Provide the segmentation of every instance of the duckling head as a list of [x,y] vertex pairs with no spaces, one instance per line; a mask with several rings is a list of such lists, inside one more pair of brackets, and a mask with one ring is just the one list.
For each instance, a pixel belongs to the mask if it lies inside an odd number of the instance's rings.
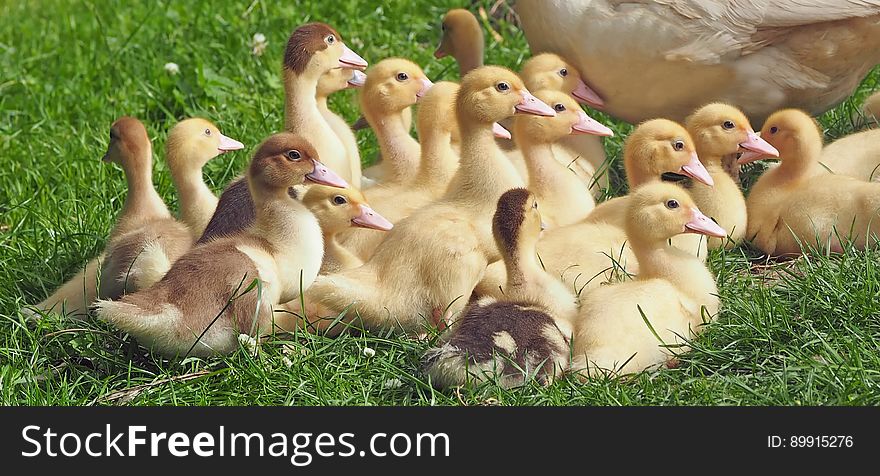
[[320,162],[316,151],[312,144],[304,138],[293,133],[286,132],[273,135],[266,139],[258,148],[251,161],[248,171],[248,179],[250,184],[259,188],[272,189],[283,189],[286,194],[289,188],[306,182],[340,188],[345,188],[349,185],[340,177]]
[[506,68],[495,66],[483,66],[472,71],[463,78],[456,101],[456,115],[460,123],[469,124],[478,123],[490,126],[494,123],[512,116],[517,113],[532,114],[544,116],[556,116],[555,111],[532,94],[517,75]]
[[588,134],[602,136],[612,136],[613,132],[607,127],[589,117],[572,97],[562,92],[555,90],[541,90],[534,93],[536,97],[551,107],[557,115],[553,117],[546,117],[531,115],[523,115],[515,117],[514,130],[516,137],[525,139],[534,143],[554,143],[571,134]]
[[479,50],[481,57],[483,48],[483,35],[481,27],[476,17],[469,11],[465,9],[452,9],[444,17],[441,24],[442,36],[441,41],[434,54],[437,59],[447,56],[452,56],[457,58],[466,51],[473,50]]
[[[817,161],[823,146],[822,132],[820,126],[813,118],[803,111],[794,109],[780,110],[773,114],[766,120],[760,136],[778,151],[777,155],[783,165],[810,165],[809,162]],[[742,164],[752,162],[765,156],[761,154],[744,154],[738,161]]]
[[370,69],[360,95],[361,108],[366,112],[381,113],[395,113],[413,105],[430,90],[433,85],[419,66],[408,60],[400,58],[389,58],[381,61]]
[[493,233],[497,246],[507,260],[514,259],[523,252],[533,251],[542,231],[546,228],[538,211],[538,204],[536,196],[524,188],[515,188],[505,192],[499,199],[493,219]]
[[684,233],[693,233],[722,238],[727,236],[726,231],[715,222],[700,211],[686,190],[675,185],[661,182],[654,182],[641,186],[632,192],[626,220],[626,233],[631,241],[649,244],[665,243],[673,236]]
[[687,118],[686,125],[698,147],[702,159],[706,160],[711,159],[719,160],[723,156],[740,152],[753,152],[762,155],[778,156],[776,149],[756,134],[746,116],[737,108],[727,104],[719,103],[712,103],[700,108]]
[[316,96],[325,98],[339,91],[350,88],[357,88],[362,87],[366,79],[366,74],[358,70],[346,68],[334,68],[321,76],[318,82]]
[[572,65],[556,54],[550,53],[541,53],[530,58],[523,66],[520,75],[529,89],[533,91],[548,89],[559,91],[572,95],[579,102],[595,108],[600,108],[604,106],[604,102],[600,96],[584,82],[578,70]]
[[687,176],[710,186],[714,185],[714,181],[697,156],[695,144],[685,128],[676,122],[664,119],[653,119],[640,124],[627,138],[624,148],[624,166],[630,186],[637,186],[648,182],[655,181],[666,174]]
[[452,141],[460,141],[460,131],[455,114],[455,99],[459,89],[459,85],[452,82],[442,81],[435,84],[422,98],[416,116],[416,124],[419,137],[425,137],[436,130],[449,133]]
[[303,197],[303,203],[317,218],[323,232],[327,236],[332,236],[352,227],[358,227],[386,231],[393,229],[393,224],[371,208],[366,201],[365,197],[355,188],[338,189],[339,188],[316,185],[310,187]]
[[285,70],[297,75],[309,74],[318,77],[335,68],[342,68],[364,70],[367,66],[367,62],[346,46],[338,32],[327,24],[315,22],[303,25],[294,30],[290,36],[286,48],[283,63]]
[[200,169],[210,160],[217,156],[226,152],[243,149],[244,145],[240,142],[224,135],[220,131],[214,124],[207,120],[200,118],[189,118],[178,123],[170,130],[166,143],[166,158],[172,171],[187,169]]
[[151,143],[144,125],[139,120],[132,117],[121,117],[112,124],[110,130],[110,138],[106,152],[102,158],[103,161],[116,163],[126,170],[145,167],[151,167],[152,155]]

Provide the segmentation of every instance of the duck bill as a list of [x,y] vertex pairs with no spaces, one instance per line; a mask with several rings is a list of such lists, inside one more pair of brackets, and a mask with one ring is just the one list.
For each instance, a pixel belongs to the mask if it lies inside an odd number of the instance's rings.
[[312,159],[314,166],[314,170],[305,176],[307,180],[317,184],[340,188],[347,188],[348,184],[345,180],[320,162],[316,160]]
[[347,83],[349,88],[360,88],[364,86],[367,78],[366,74],[359,70],[353,70],[353,74],[351,79],[349,79]]
[[528,90],[522,90],[522,100],[515,106],[516,112],[530,114],[547,117],[555,117],[556,115],[555,111],[548,105],[533,95]]
[[244,144],[240,142],[222,134],[219,134],[220,142],[218,146],[218,150],[223,153],[236,150],[240,150],[244,148]]
[[368,206],[361,203],[360,208],[360,214],[352,219],[351,221],[353,225],[358,227],[378,230],[383,231],[388,231],[393,228],[393,224],[381,215]]
[[430,80],[426,78],[421,79],[422,86],[416,94],[417,100],[421,98],[428,93],[428,91],[432,88],[434,84]]
[[493,123],[492,130],[495,137],[498,138],[510,140],[512,136],[510,132],[505,128],[496,122],[497,123]]
[[708,186],[714,186],[714,180],[700,161],[697,154],[695,152],[691,154],[690,161],[685,165],[681,167],[681,172],[686,175]]
[[434,57],[438,59],[444,58],[449,55],[446,45],[445,36],[444,34],[444,39],[442,39],[440,43],[436,49],[434,53]]
[[763,159],[765,156],[761,153],[745,150],[737,160],[737,165],[744,165]]
[[691,218],[685,225],[685,232],[705,235],[710,237],[723,238],[727,237],[727,232],[714,221],[695,208],[693,208]]
[[572,126],[572,134],[585,134],[609,137],[614,135],[611,129],[590,117],[583,111],[578,111],[579,121]]
[[343,53],[339,60],[339,66],[343,68],[347,68],[359,70],[364,70],[369,64],[360,56],[345,45],[343,45]]
[[753,131],[748,131],[747,136],[747,141],[739,144],[741,148],[746,151],[770,157],[779,157],[779,153],[777,149]]
[[570,94],[579,102],[594,108],[602,108],[605,104],[603,99],[592,89],[584,82],[581,80],[575,90]]

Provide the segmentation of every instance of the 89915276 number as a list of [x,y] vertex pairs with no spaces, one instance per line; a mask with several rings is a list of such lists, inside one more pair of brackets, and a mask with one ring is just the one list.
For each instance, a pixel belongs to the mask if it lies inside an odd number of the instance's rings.
[[775,448],[783,447],[794,448],[851,448],[855,445],[852,435],[793,435],[784,437],[772,435],[768,437],[768,447]]

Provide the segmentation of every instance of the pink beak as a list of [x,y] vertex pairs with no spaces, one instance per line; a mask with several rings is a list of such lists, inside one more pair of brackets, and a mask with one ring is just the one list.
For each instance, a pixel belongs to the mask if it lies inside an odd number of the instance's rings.
[[522,99],[515,107],[516,111],[540,116],[551,117],[555,117],[556,113],[553,109],[526,90],[522,90]]
[[354,225],[359,227],[384,231],[392,230],[393,224],[375,211],[370,207],[364,204],[359,205],[361,211],[359,215],[351,220]]
[[304,177],[308,180],[321,185],[325,185],[338,188],[347,188],[348,184],[344,179],[328,168],[318,160],[312,159],[315,169]]
[[684,232],[689,233],[703,234],[712,237],[723,238],[727,237],[727,232],[714,221],[706,216],[696,208],[692,208],[692,213],[690,221],[686,223]]
[[220,142],[218,146],[218,150],[222,153],[229,151],[239,150],[244,148],[244,145],[240,142],[226,136],[222,134],[219,134]]
[[416,94],[417,99],[421,98],[433,87],[433,83],[427,78],[421,78],[422,86],[420,90]]
[[438,59],[440,59],[447,56],[448,55],[445,51],[441,50],[441,46],[438,46],[434,53],[434,57]]
[[505,139],[511,139],[511,133],[501,125],[497,123],[493,123],[492,129],[495,137]]
[[779,157],[779,153],[777,149],[770,144],[753,131],[748,131],[748,138],[746,142],[740,143],[740,147],[746,151],[742,157],[738,160],[738,164],[746,164],[754,161],[766,156],[773,157]]
[[605,104],[602,98],[592,89],[581,80],[575,90],[570,94],[580,102],[595,108],[602,108]]
[[347,68],[361,70],[365,69],[369,64],[360,56],[345,45],[343,45],[343,53],[339,60],[339,66],[343,68]]
[[359,88],[364,86],[367,78],[367,75],[361,71],[357,70],[353,70],[353,74],[352,78],[348,80],[349,87]]
[[587,134],[601,136],[606,136],[608,137],[613,136],[613,131],[609,128],[588,116],[584,111],[578,111],[579,121],[572,126],[572,134]]
[[708,186],[714,186],[714,181],[711,176],[700,161],[695,151],[691,155],[690,161],[685,165],[681,167],[681,172],[690,177]]

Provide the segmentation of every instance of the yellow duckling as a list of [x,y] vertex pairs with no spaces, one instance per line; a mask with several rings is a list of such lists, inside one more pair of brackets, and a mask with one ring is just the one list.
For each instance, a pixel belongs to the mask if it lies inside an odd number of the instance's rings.
[[484,59],[484,35],[477,18],[469,11],[465,9],[452,9],[444,17],[441,25],[442,39],[434,54],[437,59],[452,55],[458,65],[461,78],[471,71],[482,66]]
[[344,118],[331,110],[328,105],[328,99],[330,95],[346,89],[363,87],[366,80],[366,74],[357,69],[341,68],[334,68],[322,76],[318,82],[316,94],[317,105],[321,115],[333,131],[345,149],[348,162],[360,164],[361,160],[356,138],[353,131]]

